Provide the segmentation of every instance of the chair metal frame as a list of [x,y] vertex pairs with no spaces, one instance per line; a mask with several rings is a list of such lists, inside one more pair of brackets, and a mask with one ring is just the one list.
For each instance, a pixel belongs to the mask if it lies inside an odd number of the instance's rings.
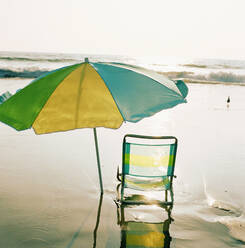
[[[131,200],[128,201],[124,199],[124,194],[125,176],[125,172],[124,174],[125,168],[125,152],[126,142],[127,138],[131,138],[150,139],[159,139],[165,140],[170,139],[174,140],[174,152],[173,150],[174,155],[173,162],[172,175],[165,175],[168,176],[170,180],[169,179],[170,184],[169,189],[165,189],[165,201],[163,202],[154,202],[159,205],[165,204],[163,205],[172,205],[174,200],[173,191],[173,185],[172,187],[173,182],[173,178],[177,176],[174,175],[175,165],[176,155],[177,151],[178,141],[176,137],[172,136],[150,136],[140,135],[130,134],[126,134],[124,137],[123,141],[122,158],[122,173],[119,173],[119,169],[118,168],[117,175],[117,179],[122,182],[118,185],[117,189],[118,195],[118,200],[122,202],[120,203],[135,204],[152,204],[152,202],[148,203],[146,202],[148,201],[137,201]],[[121,198],[119,195],[119,188],[121,185]],[[172,201],[168,201],[168,192],[169,192],[171,200]]]

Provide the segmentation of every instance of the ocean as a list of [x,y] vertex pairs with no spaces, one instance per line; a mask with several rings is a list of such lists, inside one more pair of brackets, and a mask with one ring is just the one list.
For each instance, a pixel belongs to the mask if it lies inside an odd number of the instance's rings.
[[[84,129],[36,136],[32,129],[20,132],[0,123],[0,154],[1,158],[0,169],[0,247],[12,248],[53,248],[122,247],[125,228],[118,223],[118,210],[115,202],[117,185],[116,174],[117,168],[121,163],[122,141],[124,134],[131,133],[149,135],[172,135],[177,137],[179,142],[178,146],[174,184],[174,197],[175,201],[171,215],[173,219],[169,227],[170,248],[194,248],[198,247],[225,248],[245,246],[245,208],[244,185],[245,172],[244,168],[245,154],[245,103],[244,99],[245,91],[245,61],[241,60],[158,58],[132,58],[120,56],[94,55],[20,53],[0,52],[0,95],[7,91],[13,94],[19,89],[30,83],[34,78],[53,69],[83,61],[86,56],[92,61],[105,61],[125,63],[141,66],[163,73],[174,79],[179,78],[186,80],[189,91],[186,104],[179,105],[172,109],[164,110],[157,114],[138,123],[126,123],[118,130],[97,128],[105,192],[104,196],[100,200],[98,175],[96,165],[96,157],[92,130]],[[132,221],[145,226],[146,221],[153,221],[154,226],[161,217],[155,205],[145,211],[133,210],[129,214]],[[229,95],[230,99],[229,107],[226,102]]]
[[126,63],[143,67],[154,70],[161,73],[164,73],[171,78],[186,78],[194,80],[239,83],[245,83],[245,60],[206,59],[190,59],[163,57],[134,57],[101,55],[79,54],[56,54],[34,53],[0,52],[0,78],[36,78],[44,73],[57,68],[81,62],[87,57],[93,62],[113,62]]

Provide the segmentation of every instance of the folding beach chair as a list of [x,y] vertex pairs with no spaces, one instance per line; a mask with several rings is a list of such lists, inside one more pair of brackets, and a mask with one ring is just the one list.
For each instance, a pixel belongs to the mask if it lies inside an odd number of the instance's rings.
[[[138,220],[136,221],[126,217],[124,212],[126,205],[121,205],[121,213],[118,207],[118,223],[121,229],[121,248],[135,248],[139,247],[144,248],[170,248],[170,244],[172,239],[169,232],[170,225],[173,219],[171,217],[171,212],[172,208],[161,208],[161,211],[167,213],[167,216],[159,221],[150,221],[146,219],[142,220]],[[146,210],[143,210],[143,212],[137,213],[141,216],[146,216],[147,214]],[[155,214],[156,209],[151,209]],[[137,212],[134,212],[136,216]]]
[[[124,138],[123,143],[123,156],[122,169],[121,173],[118,172],[118,178],[121,182],[121,196],[118,196],[122,203],[135,204],[147,203],[151,197],[150,203],[151,205],[155,194],[162,198],[155,197],[156,203],[173,204],[173,194],[172,183],[174,175],[175,162],[177,147],[177,138],[170,136],[161,136],[157,137],[127,134]],[[161,192],[165,190],[165,195]],[[170,195],[170,200],[168,200]]]

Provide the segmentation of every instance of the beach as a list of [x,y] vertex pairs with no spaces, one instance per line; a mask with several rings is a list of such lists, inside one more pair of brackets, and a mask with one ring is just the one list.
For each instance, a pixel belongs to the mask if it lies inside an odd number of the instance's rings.
[[[67,0],[37,1],[2,0],[0,4],[1,39],[0,44],[0,248],[245,248],[245,49],[244,14],[245,0],[208,1],[164,1],[160,0],[90,1]],[[136,141],[138,136],[145,137],[141,144]],[[126,189],[121,189],[121,180]]]
[[[98,128],[98,135],[103,181],[105,192],[101,200],[100,195],[95,148],[92,129],[83,129],[66,132],[43,135],[36,135],[32,129],[19,132],[3,124],[0,125],[1,138],[0,142],[1,152],[0,177],[0,209],[1,213],[0,230],[0,247],[17,248],[55,248],[64,247],[68,248],[85,247],[120,247],[122,240],[122,228],[117,221],[116,189],[118,182],[116,178],[117,167],[121,164],[122,141],[124,134],[131,133],[149,135],[172,135],[177,137],[179,142],[176,164],[176,173],[177,177],[174,181],[174,204],[171,215],[174,220],[169,227],[169,231],[171,238],[170,247],[223,247],[245,247],[245,220],[244,216],[245,200],[243,191],[245,172],[244,168],[245,150],[244,116],[245,106],[244,99],[245,87],[236,85],[188,83],[189,91],[187,99],[188,103],[179,105],[172,109],[164,110],[157,114],[138,123],[125,123],[117,130]],[[135,222],[154,221],[165,221],[160,216],[155,206],[150,206],[147,210],[138,214],[137,210],[131,209],[131,220]],[[14,91],[28,84],[30,79],[0,79],[1,91],[10,90]],[[226,100],[229,95],[231,100],[228,108]]]

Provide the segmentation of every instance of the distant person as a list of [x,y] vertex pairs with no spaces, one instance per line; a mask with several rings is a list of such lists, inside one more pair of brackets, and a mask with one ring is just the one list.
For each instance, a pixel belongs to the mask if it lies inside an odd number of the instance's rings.
[[227,108],[229,108],[230,102],[230,96],[228,96],[227,101]]

